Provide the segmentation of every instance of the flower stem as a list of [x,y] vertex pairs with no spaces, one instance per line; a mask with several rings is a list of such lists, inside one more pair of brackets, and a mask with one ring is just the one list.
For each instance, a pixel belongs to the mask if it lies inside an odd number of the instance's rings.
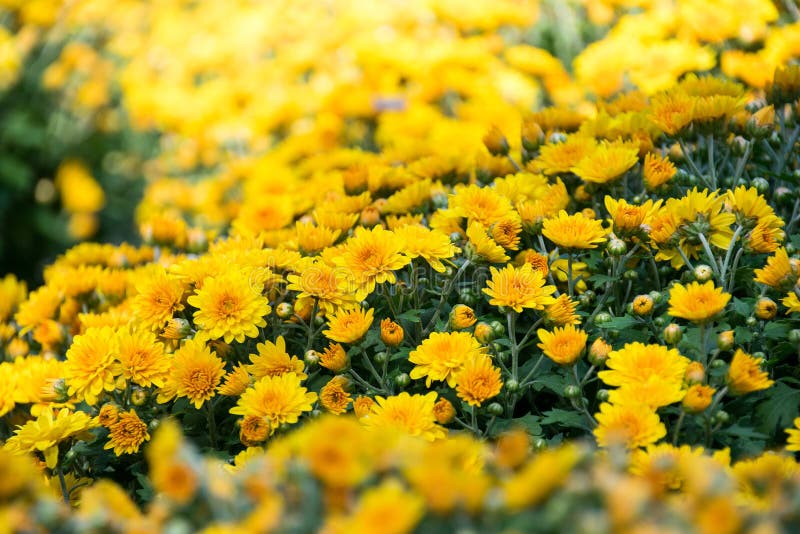
[[213,400],[206,401],[207,414],[207,418],[209,430],[209,435],[212,447],[217,450],[217,433],[215,417],[214,413]]
[[63,471],[63,467],[60,462],[58,465],[58,470],[57,470],[63,499],[66,505],[70,505],[70,496]]
[[672,445],[677,446],[679,435],[686,413],[685,411],[681,411],[674,430],[673,432]]

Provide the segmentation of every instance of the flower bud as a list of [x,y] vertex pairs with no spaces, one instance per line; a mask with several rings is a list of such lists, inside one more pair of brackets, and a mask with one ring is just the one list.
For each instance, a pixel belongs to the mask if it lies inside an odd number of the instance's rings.
[[704,367],[702,363],[693,361],[689,363],[686,369],[684,377],[685,381],[689,384],[701,383],[705,381],[705,371]]
[[777,304],[771,299],[767,297],[760,297],[756,303],[755,310],[755,315],[758,319],[765,320],[772,320],[777,315]]
[[564,396],[569,399],[575,400],[581,397],[582,392],[580,387],[573,385],[569,385],[564,388]]
[[503,407],[500,403],[492,402],[487,407],[487,411],[490,415],[495,416],[499,416],[503,415],[504,411]]
[[727,423],[730,419],[730,415],[726,412],[722,410],[718,410],[711,418],[712,424],[723,424]]
[[716,342],[718,349],[722,351],[728,351],[732,349],[734,345],[734,330],[726,330],[718,334]]
[[148,396],[147,391],[141,388],[134,388],[131,392],[131,403],[135,406],[142,406],[146,401]]
[[505,389],[510,392],[516,392],[520,389],[520,385],[518,381],[514,379],[510,379],[505,382]]
[[588,353],[588,359],[591,364],[597,367],[603,367],[608,357],[608,356],[612,349],[612,346],[606,342],[603,338],[597,338],[590,347]]
[[411,380],[407,373],[401,373],[395,377],[394,381],[397,386],[401,388],[405,388],[410,384]]
[[609,253],[613,256],[621,256],[627,252],[627,246],[624,241],[618,238],[614,237],[609,240],[606,247]]
[[540,125],[536,122],[532,120],[523,120],[521,127],[521,139],[523,147],[527,150],[532,152],[538,149],[540,145],[544,143],[545,139],[545,135]]
[[370,413],[372,408],[376,404],[372,398],[365,396],[360,396],[355,399],[353,403],[353,410],[357,418],[361,418]]
[[671,323],[665,327],[663,331],[663,335],[664,341],[668,344],[673,346],[678,344],[682,338],[682,333],[681,329],[679,325],[675,323]]
[[657,291],[654,290],[648,293],[650,297],[656,305],[662,302],[664,297],[662,292]]
[[609,390],[605,389],[598,389],[597,393],[596,394],[596,399],[600,402],[607,402],[610,397],[610,393]]
[[316,365],[320,362],[320,357],[316,350],[311,349],[305,352],[304,359],[305,363],[310,367]]
[[161,333],[161,337],[168,339],[172,339],[176,340],[183,339],[190,335],[192,330],[191,325],[186,319],[180,318],[172,318],[166,324]]
[[454,420],[456,413],[452,403],[442,396],[435,404],[433,409],[434,417],[439,424],[448,424]]
[[481,321],[483,322],[479,322],[475,325],[474,334],[475,338],[482,344],[487,344],[491,342],[494,338],[494,331],[488,323]]
[[700,282],[705,282],[711,279],[713,272],[710,266],[703,264],[698,264],[694,269],[693,274],[695,279]]
[[652,298],[648,295],[639,295],[634,298],[633,305],[633,313],[638,316],[646,316],[651,314],[653,310],[654,303]]
[[404,329],[397,323],[388,318],[384,318],[380,324],[380,336],[383,343],[389,347],[395,347],[400,345],[404,338]]
[[756,189],[758,193],[763,195],[769,191],[770,187],[769,181],[762,177],[756,177],[751,180],[750,185]]
[[472,308],[464,304],[457,304],[452,309],[449,318],[449,323],[452,330],[460,330],[468,328],[475,324],[477,320]]
[[800,344],[800,329],[793,329],[789,331],[788,337],[789,341],[795,344]]
[[360,218],[360,222],[362,226],[370,227],[377,225],[380,221],[380,217],[381,215],[379,210],[375,205],[371,205],[365,207],[361,212]]
[[612,317],[610,313],[606,312],[600,312],[595,316],[594,321],[595,325],[601,326],[612,321]]
[[[347,353],[340,343],[331,343],[321,354],[314,351],[308,351],[314,353],[314,355],[321,366],[335,373],[341,372],[347,367],[348,363]],[[309,366],[313,366],[317,362],[308,360],[309,356],[306,352],[306,362]]]
[[505,333],[505,328],[503,324],[499,321],[495,320],[490,323],[490,325],[493,331],[495,337],[499,337],[504,335]]
[[294,313],[294,307],[291,303],[287,302],[282,302],[276,306],[275,310],[278,317],[285,320],[291,318]]
[[682,402],[682,408],[689,413],[699,413],[706,409],[711,403],[716,390],[710,386],[699,384],[695,384],[689,387]]
[[754,316],[750,316],[746,318],[745,322],[748,327],[754,327],[758,324],[758,320]]
[[494,156],[503,156],[508,155],[510,149],[508,141],[500,129],[496,126],[492,126],[489,130],[483,137],[482,141],[489,152]]
[[381,365],[386,362],[388,358],[388,354],[384,351],[381,351],[374,354],[373,358],[375,362],[376,363]]

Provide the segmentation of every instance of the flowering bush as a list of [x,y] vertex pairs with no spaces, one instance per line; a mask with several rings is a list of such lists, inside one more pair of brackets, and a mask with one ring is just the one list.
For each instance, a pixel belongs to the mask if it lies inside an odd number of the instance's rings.
[[[738,532],[795,530],[800,500],[800,377],[797,370],[800,300],[798,157],[800,102],[796,10],[753,1],[747,10],[698,2],[580,2],[415,2],[396,7],[365,2],[293,3],[132,1],[115,7],[90,1],[65,4],[38,2],[8,8],[22,21],[60,11],[59,20],[104,36],[99,51],[117,59],[105,75],[120,88],[120,108],[136,131],[159,133],[159,153],[144,166],[146,187],[135,213],[142,244],[81,243],[44,268],[44,284],[30,291],[11,274],[0,281],[0,440],[0,522],[25,531],[260,531],[388,532],[477,530]],[[76,164],[64,162],[63,203],[84,205],[103,197]],[[60,67],[50,66],[43,79],[57,85]],[[751,72],[754,64],[772,71],[766,80]]]

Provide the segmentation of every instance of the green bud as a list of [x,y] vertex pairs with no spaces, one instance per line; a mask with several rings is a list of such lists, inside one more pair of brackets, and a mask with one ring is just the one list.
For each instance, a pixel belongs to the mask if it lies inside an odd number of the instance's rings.
[[504,412],[504,408],[501,404],[496,402],[491,402],[487,407],[487,411],[490,415],[495,416],[502,416]]
[[600,312],[595,316],[594,321],[595,325],[601,326],[612,321],[612,317],[610,313],[606,312]]
[[600,402],[607,402],[609,398],[610,394],[609,390],[605,389],[599,389],[596,394],[596,399]]
[[793,329],[788,333],[788,337],[789,341],[795,344],[800,344],[800,329]]
[[388,354],[384,351],[376,352],[373,358],[375,362],[375,363],[382,364],[386,362],[388,358]]
[[580,388],[575,385],[569,385],[564,388],[564,396],[570,399],[576,399],[580,398],[582,393]]
[[693,274],[695,279],[700,282],[705,282],[711,279],[713,271],[709,265],[703,264],[698,264],[694,269]]
[[505,389],[510,392],[515,392],[519,391],[520,387],[520,385],[518,381],[512,378],[512,379],[507,380],[505,383]]
[[395,377],[394,381],[397,386],[401,388],[405,388],[410,384],[411,380],[407,373],[401,373]]

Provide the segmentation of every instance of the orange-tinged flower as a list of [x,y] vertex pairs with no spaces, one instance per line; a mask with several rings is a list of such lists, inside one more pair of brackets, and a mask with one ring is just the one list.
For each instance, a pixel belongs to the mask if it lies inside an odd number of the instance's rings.
[[121,412],[117,420],[109,426],[109,440],[104,447],[104,449],[113,449],[116,456],[120,456],[123,454],[132,454],[138,452],[141,445],[146,441],[150,439],[147,424],[141,420],[134,410],[126,412]]
[[223,361],[216,356],[203,342],[195,339],[185,340],[181,347],[174,353],[171,363],[171,374],[165,388],[174,388],[176,396],[187,397],[192,404],[198,409],[208,400],[212,398],[218,385],[225,374]]
[[218,393],[227,396],[239,396],[252,384],[252,378],[247,370],[247,366],[239,362],[225,377],[223,384],[218,387]]
[[545,279],[541,272],[534,270],[528,262],[518,268],[510,264],[500,271],[494,267],[490,267],[491,279],[487,281],[487,287],[481,290],[491,297],[490,304],[497,306],[504,306],[510,308],[519,313],[525,308],[541,310],[556,301],[551,295],[556,291],[555,286],[545,285]]
[[188,303],[198,309],[193,314],[195,323],[203,328],[211,339],[223,338],[226,343],[230,343],[234,340],[241,343],[247,338],[258,337],[260,327],[265,327],[267,323],[264,317],[272,311],[267,298],[262,295],[259,286],[254,287],[247,278],[237,272],[233,272],[215,277],[206,278],[201,288],[188,298]]
[[456,376],[461,370],[466,361],[474,355],[486,353],[487,348],[482,346],[469,332],[433,332],[427,339],[423,340],[421,344],[409,354],[409,361],[415,365],[410,374],[411,379],[419,379],[426,376],[426,386],[430,387],[433,381],[445,381],[452,389],[456,384]]
[[83,335],[76,336],[66,354],[65,377],[68,393],[92,405],[96,404],[99,397],[104,391],[111,391],[115,389],[113,340],[114,334],[110,327],[89,328]]
[[372,323],[374,318],[374,310],[371,308],[367,310],[361,308],[357,308],[347,311],[340,311],[328,319],[328,329],[322,332],[329,339],[342,343],[355,343],[362,339],[368,330]]
[[566,211],[561,210],[556,217],[544,219],[542,234],[563,250],[575,250],[596,248],[600,244],[605,242],[607,233],[602,226],[602,221],[588,218],[580,212],[569,216]]
[[559,365],[573,365],[583,353],[585,349],[588,338],[588,334],[572,325],[568,325],[561,328],[555,328],[552,332],[542,329],[537,330],[537,334],[541,342],[537,346],[542,349],[546,356]]
[[699,413],[706,409],[712,402],[713,396],[716,391],[713,387],[701,384],[692,384],[687,390],[682,402],[682,406],[684,410],[690,413]]
[[382,342],[389,347],[394,347],[398,346],[402,343],[404,336],[403,328],[397,323],[388,318],[384,318],[380,324],[380,333]]
[[333,414],[339,415],[346,412],[348,406],[353,400],[347,390],[349,383],[348,379],[343,376],[339,375],[334,377],[321,389],[319,397],[321,406]]
[[500,369],[493,366],[489,357],[484,354],[475,354],[466,360],[455,378],[457,383],[456,390],[460,399],[472,406],[480,406],[487,400],[499,394],[503,384],[500,377]]
[[445,438],[447,430],[436,423],[434,408],[437,396],[437,392],[430,392],[425,395],[411,395],[405,391],[397,395],[386,398],[379,396],[375,397],[376,403],[372,408],[370,413],[359,420],[369,428],[391,429],[406,433],[412,436],[420,436],[429,441]]
[[319,355],[320,359],[320,365],[336,373],[340,372],[346,368],[348,361],[347,353],[340,343],[332,343]]
[[652,153],[648,153],[645,157],[642,170],[644,183],[649,190],[654,190],[664,184],[669,182],[677,172],[677,170],[673,163],[668,158]]
[[761,360],[757,359],[741,350],[737,349],[732,359],[726,380],[730,391],[733,395],[740,395],[769,388],[775,382],[769,378],[768,372],[761,370]]
[[613,405],[609,403],[603,403],[600,407],[600,412],[595,415],[599,425],[593,431],[599,446],[603,447],[616,446],[623,446],[629,449],[633,449],[653,444],[666,435],[666,429],[654,410],[643,404],[631,404]]
[[455,409],[451,402],[442,396],[434,405],[434,416],[437,423],[444,425],[451,423],[454,419],[456,415]]
[[282,424],[295,424],[303,413],[312,410],[313,403],[317,401],[317,393],[307,392],[306,388],[301,386],[301,379],[292,372],[278,376],[265,376],[242,394],[236,406],[230,410],[230,414],[246,416],[257,416],[266,418],[270,426],[271,433]]
[[625,199],[616,199],[607,195],[604,200],[605,206],[609,213],[613,227],[614,232],[621,237],[629,235],[636,232],[648,230],[650,221],[660,207],[662,202],[661,200],[654,202],[649,200],[640,205],[629,204]]
[[519,250],[520,234],[522,227],[519,217],[515,215],[514,217],[508,216],[490,226],[491,235],[495,242],[507,250]]
[[371,397],[361,396],[356,398],[353,402],[353,410],[355,415],[359,418],[363,417],[367,415],[371,412],[372,408],[375,404],[375,402]]
[[670,291],[669,306],[668,313],[672,316],[686,319],[699,324],[705,323],[712,319],[723,310],[731,298],[730,294],[724,292],[722,288],[715,287],[713,281],[709,281],[701,285],[697,282],[693,282],[685,286],[677,282]]

